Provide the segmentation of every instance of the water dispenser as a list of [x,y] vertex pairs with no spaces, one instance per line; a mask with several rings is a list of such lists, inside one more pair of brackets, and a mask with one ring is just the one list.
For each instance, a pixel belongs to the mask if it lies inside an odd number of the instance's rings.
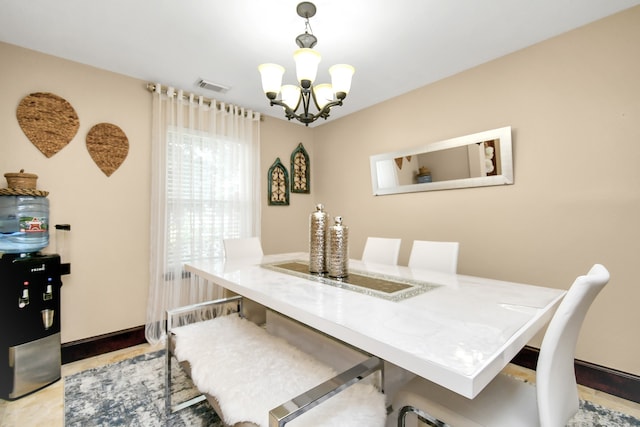
[[[33,392],[56,381],[61,378],[60,290],[62,285],[61,276],[69,268],[62,269],[60,254],[44,254],[39,251],[49,246],[49,207],[48,192],[35,189],[35,174],[24,174],[22,170],[19,174],[5,174],[10,187],[0,189],[0,398],[12,400]],[[61,237],[62,244],[66,246],[66,237]],[[71,227],[64,227],[66,232]]]
[[3,254],[0,261],[0,397],[7,399],[14,399],[39,389],[59,379],[61,374],[60,297],[61,280],[60,267],[60,257],[56,254],[30,253],[32,254]]

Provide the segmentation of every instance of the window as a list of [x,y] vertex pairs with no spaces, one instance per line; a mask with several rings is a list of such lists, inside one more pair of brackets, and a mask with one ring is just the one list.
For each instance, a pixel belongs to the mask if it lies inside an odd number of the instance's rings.
[[222,239],[240,237],[241,233],[243,212],[250,208],[251,200],[242,201],[243,197],[252,197],[242,190],[247,172],[241,166],[241,160],[248,155],[242,143],[220,137],[214,138],[189,132],[181,132],[174,130],[168,132],[167,147],[166,201],[167,207],[167,223],[168,235],[167,256],[170,265],[175,262],[183,263],[200,258],[222,257],[223,253]]
[[145,335],[149,343],[157,343],[165,336],[164,323],[167,309],[219,298],[224,294],[221,288],[195,276],[187,277],[183,264],[202,258],[220,258],[224,255],[223,240],[229,238],[260,236],[260,115],[244,108],[211,100],[168,87],[155,84],[151,130],[150,277]]

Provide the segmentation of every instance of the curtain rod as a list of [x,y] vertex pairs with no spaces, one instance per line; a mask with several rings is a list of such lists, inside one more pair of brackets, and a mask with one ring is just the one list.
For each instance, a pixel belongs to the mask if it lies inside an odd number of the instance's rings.
[[[189,99],[193,95],[194,99],[202,98],[203,103],[211,107],[216,102],[215,106],[219,111],[222,107],[222,103],[213,99],[209,98],[193,93],[183,91],[183,99]],[[154,83],[147,83],[146,87],[149,92],[155,92],[157,87],[159,87],[161,93],[167,94],[168,86],[166,86]],[[254,118],[259,117],[260,121],[264,121],[263,116],[256,112],[252,112]],[[230,113],[230,107],[233,105],[225,104],[225,111]],[[245,110],[243,114],[245,118],[248,115],[248,111]],[[238,114],[242,114],[242,113],[239,109]],[[178,90],[175,91],[177,97]]]

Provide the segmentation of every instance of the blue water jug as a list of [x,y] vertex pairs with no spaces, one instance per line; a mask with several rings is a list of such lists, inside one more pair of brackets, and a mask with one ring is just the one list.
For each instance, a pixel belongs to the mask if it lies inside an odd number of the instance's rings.
[[48,246],[49,242],[49,202],[46,197],[34,196],[0,196],[0,253],[27,253],[36,252]]

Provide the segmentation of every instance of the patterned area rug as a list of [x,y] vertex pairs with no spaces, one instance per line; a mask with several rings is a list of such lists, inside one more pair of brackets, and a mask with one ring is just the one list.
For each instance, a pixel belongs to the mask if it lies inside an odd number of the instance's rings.
[[[209,404],[205,401],[166,417],[164,411],[164,351],[156,351],[113,364],[84,371],[64,378],[65,386],[65,427],[117,426],[138,427],[172,426],[181,427],[207,426],[212,427],[224,427]],[[588,401],[581,401],[579,411],[566,426],[571,427],[640,427],[640,420],[631,416],[610,410]],[[190,381],[176,364],[172,367],[174,390],[174,402],[180,402],[198,394]]]
[[636,427],[640,426],[640,420],[632,416],[615,411],[613,411],[591,402],[581,400],[579,411],[568,423],[566,427]]
[[[218,427],[224,426],[209,404],[204,401],[166,417],[164,402],[164,351],[157,351],[98,368],[90,369],[64,378],[65,427],[109,426],[144,427],[168,426],[185,427],[199,426]],[[198,394],[190,380],[182,372],[178,365],[174,363],[172,370],[174,387],[173,392],[174,405]]]

